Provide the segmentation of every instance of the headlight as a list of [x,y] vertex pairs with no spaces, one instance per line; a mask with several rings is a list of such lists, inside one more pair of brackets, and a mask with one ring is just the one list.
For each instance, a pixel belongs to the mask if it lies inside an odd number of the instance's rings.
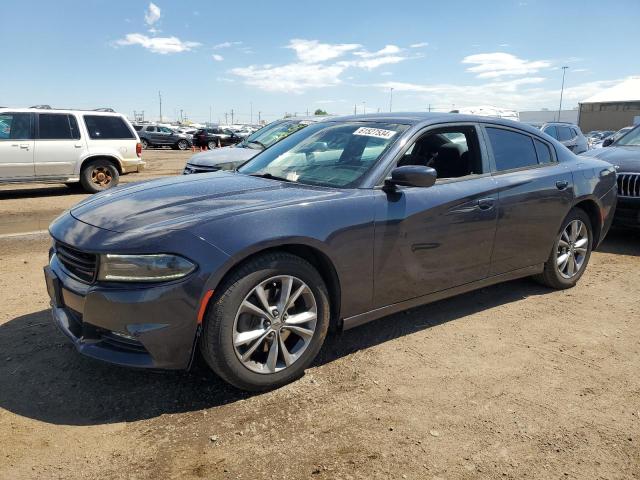
[[134,255],[106,254],[100,256],[100,263],[98,279],[104,281],[143,282],[152,282],[167,281],[182,278],[195,270],[196,265],[190,261],[180,256],[168,254]]

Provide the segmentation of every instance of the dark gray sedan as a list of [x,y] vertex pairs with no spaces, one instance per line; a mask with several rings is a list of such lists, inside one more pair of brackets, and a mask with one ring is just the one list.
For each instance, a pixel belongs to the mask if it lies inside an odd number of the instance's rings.
[[580,158],[537,129],[511,121],[454,114],[417,114],[348,117],[312,124],[263,151],[236,172],[223,171],[165,179],[123,187],[90,197],[58,218],[49,228],[54,241],[45,274],[55,322],[84,355],[119,364],[139,367],[188,369],[197,350],[217,374],[239,388],[250,390],[272,389],[298,378],[317,355],[331,324],[346,330],[399,311],[503,281],[532,275],[551,288],[573,287],[585,271],[591,251],[602,241],[610,226],[616,202],[615,168],[601,160]]

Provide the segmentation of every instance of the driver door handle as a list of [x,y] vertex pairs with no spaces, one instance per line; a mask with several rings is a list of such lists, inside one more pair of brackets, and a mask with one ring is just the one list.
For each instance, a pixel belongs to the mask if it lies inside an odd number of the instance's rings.
[[478,205],[479,209],[484,211],[492,209],[494,207],[495,199],[491,197],[486,197],[488,198],[483,198],[478,200]]
[[569,182],[564,180],[561,180],[556,182],[556,186],[559,190],[563,190],[567,188],[569,184]]

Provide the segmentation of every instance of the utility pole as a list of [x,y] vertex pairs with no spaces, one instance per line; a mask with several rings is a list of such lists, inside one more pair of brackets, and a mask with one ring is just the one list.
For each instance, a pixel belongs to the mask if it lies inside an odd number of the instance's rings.
[[354,116],[358,115],[357,114],[357,104],[354,104]]
[[261,124],[261,111],[259,111],[258,114],[258,124]]
[[363,106],[363,114],[366,114],[366,102],[364,101],[362,102]]
[[565,76],[566,70],[570,67],[566,66],[561,67],[563,71],[562,80],[562,84],[560,98],[559,108],[557,121],[560,121],[561,111],[562,107],[563,93],[565,80]]
[[307,108],[306,112],[306,116],[309,116],[309,109]]
[[250,102],[250,124],[253,124],[253,115],[252,102]]
[[228,114],[229,113],[225,112],[225,125],[228,125]]
[[180,121],[182,124],[183,120],[183,109],[180,109]]
[[394,88],[392,87],[390,87],[390,98],[389,107],[389,111],[392,112],[393,93]]
[[231,109],[231,125],[234,125],[234,111],[235,110]]
[[431,104],[429,104],[428,107],[428,111],[431,112]]
[[163,120],[162,113],[162,98],[160,90],[158,93],[159,101],[159,112],[160,122],[164,121]]

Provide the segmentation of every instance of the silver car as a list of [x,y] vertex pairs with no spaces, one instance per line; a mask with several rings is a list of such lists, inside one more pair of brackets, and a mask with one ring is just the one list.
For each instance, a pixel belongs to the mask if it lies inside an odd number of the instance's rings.
[[559,141],[575,154],[579,154],[585,152],[589,149],[588,141],[578,126],[574,124],[566,122],[550,122],[546,123],[528,123],[531,125],[539,129],[553,138]]
[[269,124],[250,135],[237,145],[214,149],[196,154],[189,159],[182,174],[202,173],[220,170],[234,170],[242,164],[273,144],[312,123],[330,119],[330,116],[310,116],[308,117],[294,117],[276,121]]

